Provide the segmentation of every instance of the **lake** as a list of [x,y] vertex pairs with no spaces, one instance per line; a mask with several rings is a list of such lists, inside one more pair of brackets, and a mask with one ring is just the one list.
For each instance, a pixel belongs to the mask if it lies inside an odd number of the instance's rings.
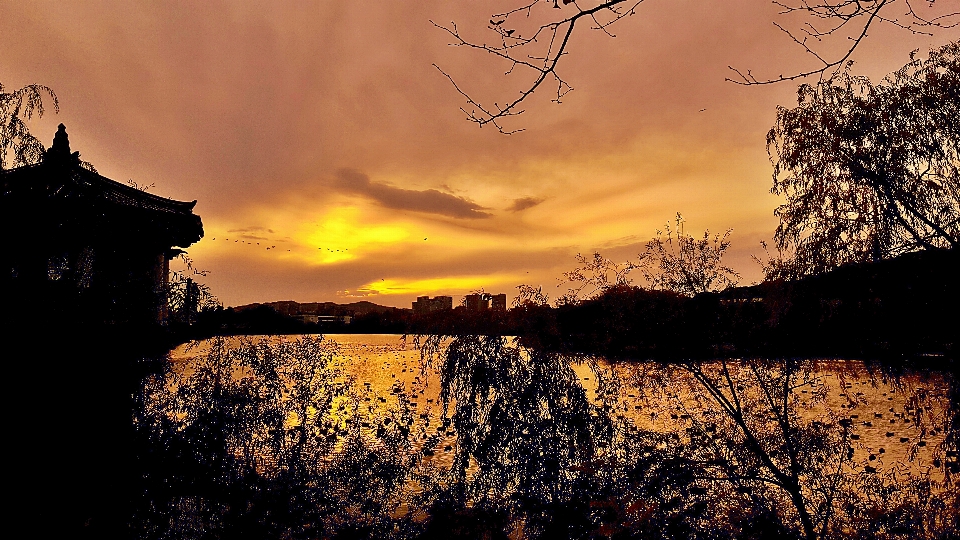
[[[744,520],[791,535],[825,537],[860,530],[865,520],[911,510],[918,529],[951,531],[948,517],[957,500],[953,478],[957,472],[955,418],[950,375],[935,372],[891,373],[852,360],[732,360],[679,364],[610,362],[602,358],[573,357],[523,349],[511,338],[406,338],[394,335],[223,337],[181,346],[169,354],[169,371],[146,382],[140,424],[178,465],[155,475],[160,484],[182,488],[163,493],[163,503],[179,518],[163,517],[169,530],[226,527],[241,500],[257,527],[290,528],[328,538],[358,527],[377,537],[423,537],[442,523],[448,528],[466,520],[489,532],[517,537],[548,537],[561,528],[565,537],[608,535],[677,526],[692,535],[699,530],[740,531]],[[282,512],[263,498],[266,493],[285,501]]]

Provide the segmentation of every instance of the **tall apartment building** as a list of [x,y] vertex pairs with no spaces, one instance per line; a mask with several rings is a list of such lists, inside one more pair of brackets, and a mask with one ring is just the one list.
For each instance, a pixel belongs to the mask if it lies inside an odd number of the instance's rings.
[[464,297],[464,306],[467,311],[480,311],[488,309],[490,306],[488,295],[482,294],[469,294]]

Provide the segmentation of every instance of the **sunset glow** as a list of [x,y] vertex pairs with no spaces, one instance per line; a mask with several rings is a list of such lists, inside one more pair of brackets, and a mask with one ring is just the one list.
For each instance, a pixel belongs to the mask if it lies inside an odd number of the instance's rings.
[[[577,36],[562,72],[575,90],[555,104],[549,90],[539,91],[510,124],[518,133],[506,136],[463,120],[464,99],[432,64],[438,64],[468,90],[492,102],[511,96],[522,81],[490,56],[457,47],[429,21],[455,21],[463,31],[481,40],[496,3],[297,2],[266,8],[258,2],[162,3],[147,11],[116,0],[92,4],[39,1],[5,3],[0,11],[6,29],[0,36],[0,81],[11,87],[40,82],[56,90],[61,111],[32,122],[31,129],[48,145],[59,122],[66,124],[74,148],[108,178],[150,186],[151,193],[182,200],[196,200],[206,237],[187,250],[196,267],[209,271],[204,280],[226,306],[280,300],[345,302],[358,297],[405,308],[418,295],[462,295],[478,289],[511,294],[521,282],[554,290],[559,276],[576,265],[575,255],[597,251],[618,262],[634,258],[657,230],[681,212],[691,233],[733,231],[728,263],[749,283],[760,278],[760,267],[752,260],[777,227],[765,139],[779,106],[796,106],[797,82],[747,88],[724,81],[733,66],[774,75],[803,69],[810,58],[772,25],[778,7],[754,0],[704,3],[693,0],[641,5],[643,12],[618,24],[615,38],[589,31]],[[905,63],[912,49],[924,51],[960,37],[960,27],[945,30],[932,37],[881,26],[855,55],[854,70],[876,80]]]

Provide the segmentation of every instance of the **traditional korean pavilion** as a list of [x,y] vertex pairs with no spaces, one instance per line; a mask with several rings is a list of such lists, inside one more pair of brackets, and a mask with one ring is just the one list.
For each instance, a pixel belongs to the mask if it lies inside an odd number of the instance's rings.
[[2,183],[2,221],[5,238],[0,269],[4,310],[7,317],[15,317],[19,313],[52,326],[98,326],[109,325],[151,327],[165,324],[168,316],[167,297],[169,261],[203,236],[201,218],[192,212],[197,201],[183,202],[157,196],[102,176],[81,162],[78,152],[71,152],[65,127],[61,123],[52,143],[40,163],[0,172]]

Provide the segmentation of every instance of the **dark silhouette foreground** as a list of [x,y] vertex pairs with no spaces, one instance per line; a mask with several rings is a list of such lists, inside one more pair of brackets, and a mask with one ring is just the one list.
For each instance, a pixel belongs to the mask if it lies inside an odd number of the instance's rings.
[[[507,338],[492,336],[427,337],[423,344],[425,369],[439,372],[440,400],[429,422],[416,407],[417,387],[398,384],[386,395],[373,394],[338,363],[336,345],[316,337],[277,343],[248,341],[229,347],[219,339],[188,367],[149,361],[144,336],[62,334],[27,335],[11,366],[17,383],[5,393],[12,416],[11,516],[36,525],[40,536],[108,538],[502,538],[521,530],[526,538],[833,538],[852,530],[864,537],[950,538],[956,531],[957,490],[936,488],[936,474],[957,474],[957,384],[951,377],[916,402],[917,421],[949,433],[932,477],[899,478],[893,491],[847,452],[857,428],[845,417],[801,415],[805,402],[816,404],[818,384],[809,364],[790,360],[655,364],[634,373],[588,361],[588,377],[597,390],[591,395],[573,366],[584,359],[536,348],[521,348]],[[652,405],[683,391],[697,400],[683,403],[686,427],[667,433],[644,430],[623,408],[628,387],[641,390]],[[450,467],[436,467],[430,456],[452,454]],[[942,416],[936,394],[954,392]],[[453,448],[442,447],[450,434],[457,436]],[[840,474],[847,465],[863,472]]]

